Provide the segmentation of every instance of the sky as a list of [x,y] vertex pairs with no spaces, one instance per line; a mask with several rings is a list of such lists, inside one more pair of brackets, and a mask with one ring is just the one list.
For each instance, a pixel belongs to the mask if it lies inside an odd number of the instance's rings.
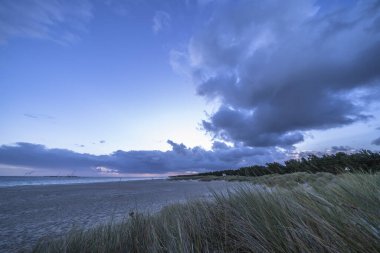
[[25,0],[19,1],[1,0],[0,8],[0,175],[154,176],[181,174],[231,168],[296,158],[303,154],[312,152],[319,153],[350,152],[362,149],[380,150],[380,15],[380,1],[296,0],[286,1],[274,0],[262,1],[240,0],[135,0]]

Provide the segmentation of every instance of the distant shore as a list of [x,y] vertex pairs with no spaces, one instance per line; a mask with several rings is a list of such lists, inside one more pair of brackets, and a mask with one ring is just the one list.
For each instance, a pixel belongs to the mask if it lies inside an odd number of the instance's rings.
[[219,192],[235,187],[238,183],[219,181],[206,182],[192,181],[172,181],[160,179],[162,180],[149,180],[82,184],[64,185],[23,186],[0,188],[0,248],[6,252],[16,252],[23,249],[30,250],[40,237],[63,235],[73,228],[87,228],[113,220],[117,221],[127,217],[129,212],[137,211],[142,212],[154,212],[171,203],[183,202],[190,199],[201,198],[208,198],[211,194],[210,189]]
[[[101,177],[103,176],[95,177],[91,177],[69,176],[0,176],[0,188],[6,187],[25,186],[30,186],[53,185],[62,185],[81,184],[98,183],[117,182],[121,182],[139,180],[152,180],[148,178],[134,177]],[[158,177],[153,179],[159,179]]]

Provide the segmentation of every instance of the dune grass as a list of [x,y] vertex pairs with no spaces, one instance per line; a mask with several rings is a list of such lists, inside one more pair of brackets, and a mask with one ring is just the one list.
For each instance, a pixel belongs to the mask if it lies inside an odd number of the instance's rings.
[[[307,174],[289,175],[288,179],[274,176],[260,179],[260,185],[248,184],[226,194],[214,193],[212,201],[200,200],[166,207],[158,213],[150,215],[136,214],[120,223],[111,223],[88,230],[75,230],[61,238],[44,238],[35,247],[33,252],[372,252],[380,252],[380,174],[355,173],[338,175],[322,174],[314,174],[308,178]],[[296,183],[283,184],[286,180]]]
[[[337,178],[334,174],[323,172],[314,173],[302,172],[294,172],[296,173],[284,174],[270,174],[262,176],[257,177],[249,176],[229,175],[225,176],[215,176],[211,175],[203,176],[193,176],[190,180],[210,181],[215,180],[234,181],[247,182],[255,184],[260,184],[265,185],[271,187],[285,187],[289,188],[298,186],[298,185],[307,183],[320,184],[324,185]],[[171,180],[181,180],[181,178],[179,177]],[[185,178],[184,180],[189,180],[189,178]]]

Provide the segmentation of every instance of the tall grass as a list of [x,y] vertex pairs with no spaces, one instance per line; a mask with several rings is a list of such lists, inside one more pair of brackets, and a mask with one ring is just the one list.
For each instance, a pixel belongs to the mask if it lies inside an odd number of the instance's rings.
[[151,215],[136,214],[120,223],[111,223],[85,231],[73,231],[62,238],[41,240],[33,252],[372,252],[380,252],[380,174],[362,174],[356,173],[339,175],[328,181],[310,180],[306,183],[302,182],[297,186],[272,187],[252,185],[247,185],[226,194],[215,193],[211,201],[202,200],[168,206],[158,213]]

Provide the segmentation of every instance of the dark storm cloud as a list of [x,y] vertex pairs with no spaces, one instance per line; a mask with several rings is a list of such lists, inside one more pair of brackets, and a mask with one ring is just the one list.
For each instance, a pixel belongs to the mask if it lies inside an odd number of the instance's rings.
[[371,144],[375,145],[379,145],[380,147],[380,137],[376,139],[371,142]]
[[289,146],[304,140],[304,131],[339,127],[372,118],[366,111],[366,105],[376,100],[374,96],[357,96],[358,91],[365,91],[370,94],[372,90],[378,89],[380,73],[380,32],[379,28],[380,12],[379,1],[361,1],[350,3],[341,2],[339,7],[334,5],[318,6],[318,2],[312,1],[214,1],[214,10],[210,18],[191,39],[187,54],[179,59],[187,58],[192,77],[198,86],[198,94],[221,102],[221,107],[206,120],[202,122],[204,129],[221,139],[250,146]]
[[269,148],[230,147],[222,143],[218,142],[214,143],[213,150],[209,151],[203,149],[199,147],[189,148],[182,144],[178,144],[169,140],[168,144],[172,146],[172,150],[166,151],[125,151],[119,150],[108,155],[99,155],[83,154],[64,149],[49,149],[42,145],[27,143],[18,143],[12,146],[6,145],[0,146],[0,164],[4,165],[55,170],[66,170],[106,172],[107,171],[125,173],[183,173],[187,171],[205,171],[230,168],[234,168],[254,164],[263,164],[274,160],[281,161],[285,159],[288,151]]

